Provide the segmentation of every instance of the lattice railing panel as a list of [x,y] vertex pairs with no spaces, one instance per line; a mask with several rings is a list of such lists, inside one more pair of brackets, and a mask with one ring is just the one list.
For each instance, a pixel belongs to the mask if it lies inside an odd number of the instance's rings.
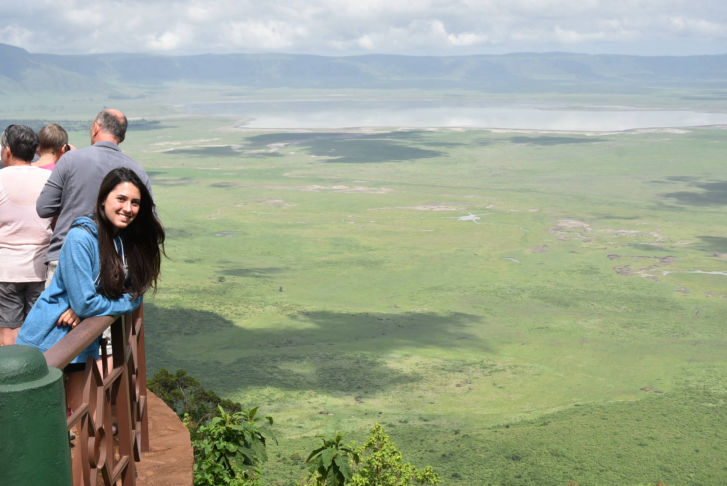
[[[101,367],[89,357],[85,366],[81,402],[67,419],[69,433],[76,436],[72,443],[72,458],[74,485],[91,486],[102,484],[108,486],[128,486],[135,485],[136,474],[135,463],[141,460],[141,452],[149,450],[143,318],[143,308],[133,313],[118,319],[111,325],[112,365],[110,369],[106,365],[106,353],[102,352]],[[45,355],[50,365],[62,368],[98,337],[108,324],[109,318],[93,318],[85,320]]]

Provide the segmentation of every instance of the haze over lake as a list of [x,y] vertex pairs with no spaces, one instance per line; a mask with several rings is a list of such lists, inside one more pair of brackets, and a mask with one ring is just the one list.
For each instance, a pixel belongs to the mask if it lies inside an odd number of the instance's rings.
[[486,104],[480,101],[472,103],[432,101],[367,101],[270,101],[195,103],[183,105],[184,109],[194,113],[215,115],[238,116],[246,119],[245,127],[257,129],[301,129],[363,127],[443,127],[488,128],[578,131],[619,131],[646,128],[683,127],[727,124],[727,113],[717,113],[682,110],[647,110],[630,107],[586,105],[579,106],[545,105],[534,106],[495,104]]

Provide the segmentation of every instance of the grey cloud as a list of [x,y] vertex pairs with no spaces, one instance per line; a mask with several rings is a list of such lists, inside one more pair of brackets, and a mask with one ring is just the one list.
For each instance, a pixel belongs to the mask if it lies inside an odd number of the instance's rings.
[[473,0],[422,0],[415,2],[393,2],[389,0],[363,0],[341,2],[334,0],[298,0],[259,2],[244,0],[186,0],[114,1],[100,0],[91,3],[72,0],[57,2],[30,0],[21,9],[1,7],[0,41],[22,47],[34,52],[57,53],[120,52],[149,52],[179,54],[215,52],[283,52],[337,55],[380,53],[442,55],[554,50],[640,54],[710,54],[727,52],[727,4],[721,0],[698,0],[687,2],[680,0],[603,1],[593,0],[504,0],[484,2]]

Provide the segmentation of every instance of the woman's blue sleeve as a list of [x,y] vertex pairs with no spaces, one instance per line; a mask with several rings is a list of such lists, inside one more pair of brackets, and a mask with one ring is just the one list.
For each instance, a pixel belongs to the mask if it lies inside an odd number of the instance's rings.
[[130,294],[123,294],[119,299],[111,299],[96,292],[95,283],[94,267],[99,268],[93,263],[98,261],[98,247],[95,237],[83,229],[73,228],[68,234],[60,253],[59,260],[59,268],[72,310],[81,318],[105,315],[115,316],[130,312],[137,308],[141,302],[141,297],[132,300]]

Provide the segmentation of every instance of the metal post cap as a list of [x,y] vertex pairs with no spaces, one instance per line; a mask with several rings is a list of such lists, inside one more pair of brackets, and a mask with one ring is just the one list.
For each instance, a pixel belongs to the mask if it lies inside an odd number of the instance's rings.
[[21,345],[0,346],[0,386],[7,385],[15,385],[37,381],[47,377],[49,370],[44,356],[41,351],[32,347]]
[[71,486],[72,482],[66,410],[62,373],[59,369],[48,366],[44,354],[35,348],[21,345],[0,346],[0,455],[3,459],[0,469],[0,485],[15,485]]

